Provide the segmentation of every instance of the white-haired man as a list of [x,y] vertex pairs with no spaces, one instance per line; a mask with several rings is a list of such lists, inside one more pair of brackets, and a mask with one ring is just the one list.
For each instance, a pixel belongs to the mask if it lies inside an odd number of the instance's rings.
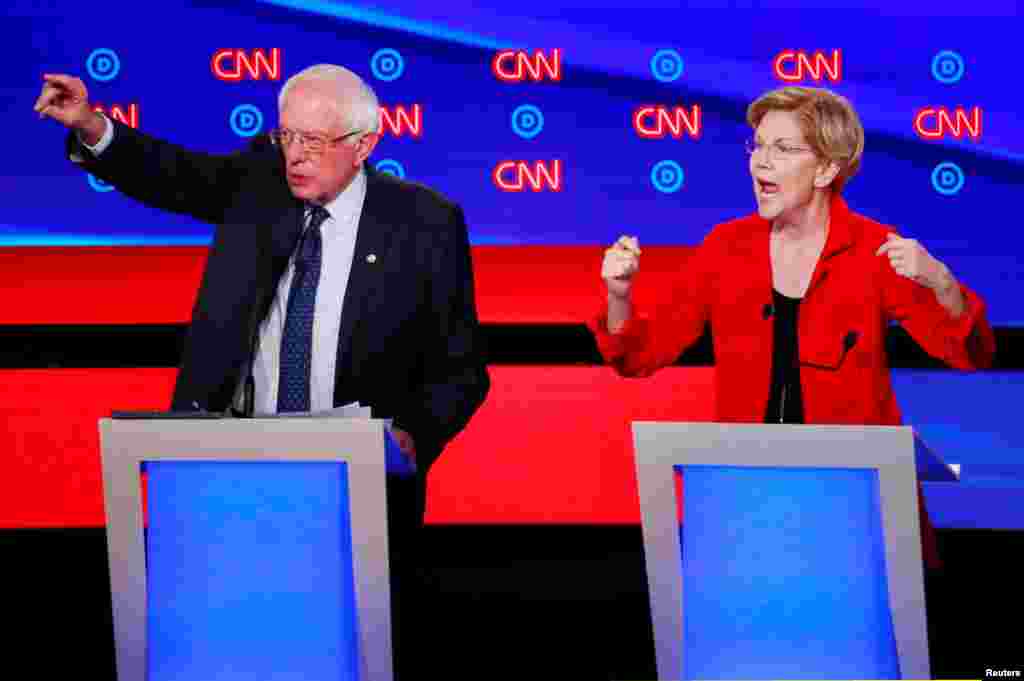
[[34,110],[69,127],[68,156],[85,170],[147,205],[194,216],[217,226],[195,307],[172,400],[172,409],[222,411],[234,407],[252,415],[323,409],[356,401],[372,407],[376,417],[393,418],[394,434],[404,452],[417,463],[414,480],[389,480],[389,518],[393,534],[406,534],[422,521],[426,474],[449,440],[464,428],[490,388],[481,348],[467,231],[461,208],[430,189],[376,172],[365,162],[379,140],[378,100],[360,77],[339,66],[317,65],[296,74],[283,85],[279,100],[280,129],[255,139],[248,149],[228,156],[196,153],[153,138],[92,111],[83,81],[72,76],[47,74]]

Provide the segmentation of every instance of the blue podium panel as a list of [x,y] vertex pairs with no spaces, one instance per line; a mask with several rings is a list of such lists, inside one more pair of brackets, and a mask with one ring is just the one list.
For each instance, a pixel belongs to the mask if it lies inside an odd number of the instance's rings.
[[283,463],[184,461],[152,461],[148,463],[147,613],[148,681],[226,681],[260,679],[279,681],[357,681],[358,651],[347,464],[323,462]]
[[684,614],[683,621],[683,679],[888,679],[901,678],[888,596],[877,471],[869,469],[758,468],[722,466],[675,466],[685,471],[684,521],[681,533]]

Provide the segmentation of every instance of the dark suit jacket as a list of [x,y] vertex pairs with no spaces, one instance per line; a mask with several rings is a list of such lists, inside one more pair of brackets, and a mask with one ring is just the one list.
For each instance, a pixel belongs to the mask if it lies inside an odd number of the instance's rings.
[[[335,406],[358,400],[411,434],[416,442],[418,469],[424,474],[448,441],[464,427],[489,390],[475,306],[472,270],[466,225],[460,208],[428,188],[367,169],[367,186],[350,278],[344,299],[336,369]],[[155,139],[115,121],[114,142],[96,159],[69,135],[69,150],[85,158],[84,169],[147,205],[196,217],[217,226],[196,302],[172,402],[172,409],[192,410],[194,403],[210,411],[227,410],[250,363],[254,336],[270,305],[299,234],[303,204],[292,196],[285,180],[282,156],[265,135],[256,138],[247,150],[226,156],[198,153]]]

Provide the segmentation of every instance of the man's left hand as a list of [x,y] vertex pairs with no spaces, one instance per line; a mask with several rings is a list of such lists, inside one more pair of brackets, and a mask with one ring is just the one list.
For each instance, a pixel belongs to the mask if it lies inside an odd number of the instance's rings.
[[886,242],[882,244],[876,252],[877,255],[887,254],[890,264],[895,272],[933,290],[948,288],[951,277],[943,264],[930,255],[924,247],[916,240],[903,238],[896,234],[888,233]]
[[395,427],[391,427],[391,432],[403,453],[413,460],[415,460],[416,452],[415,443],[411,435],[405,431]]

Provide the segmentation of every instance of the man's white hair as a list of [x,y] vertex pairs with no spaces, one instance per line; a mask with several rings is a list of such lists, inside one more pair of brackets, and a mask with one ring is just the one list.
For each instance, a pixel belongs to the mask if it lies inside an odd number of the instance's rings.
[[321,81],[334,85],[343,118],[342,124],[347,130],[359,130],[363,132],[378,132],[380,123],[378,99],[373,91],[358,75],[343,67],[331,64],[319,64],[309,67],[290,77],[281,88],[278,99],[279,113],[282,109],[289,91],[300,81]]

